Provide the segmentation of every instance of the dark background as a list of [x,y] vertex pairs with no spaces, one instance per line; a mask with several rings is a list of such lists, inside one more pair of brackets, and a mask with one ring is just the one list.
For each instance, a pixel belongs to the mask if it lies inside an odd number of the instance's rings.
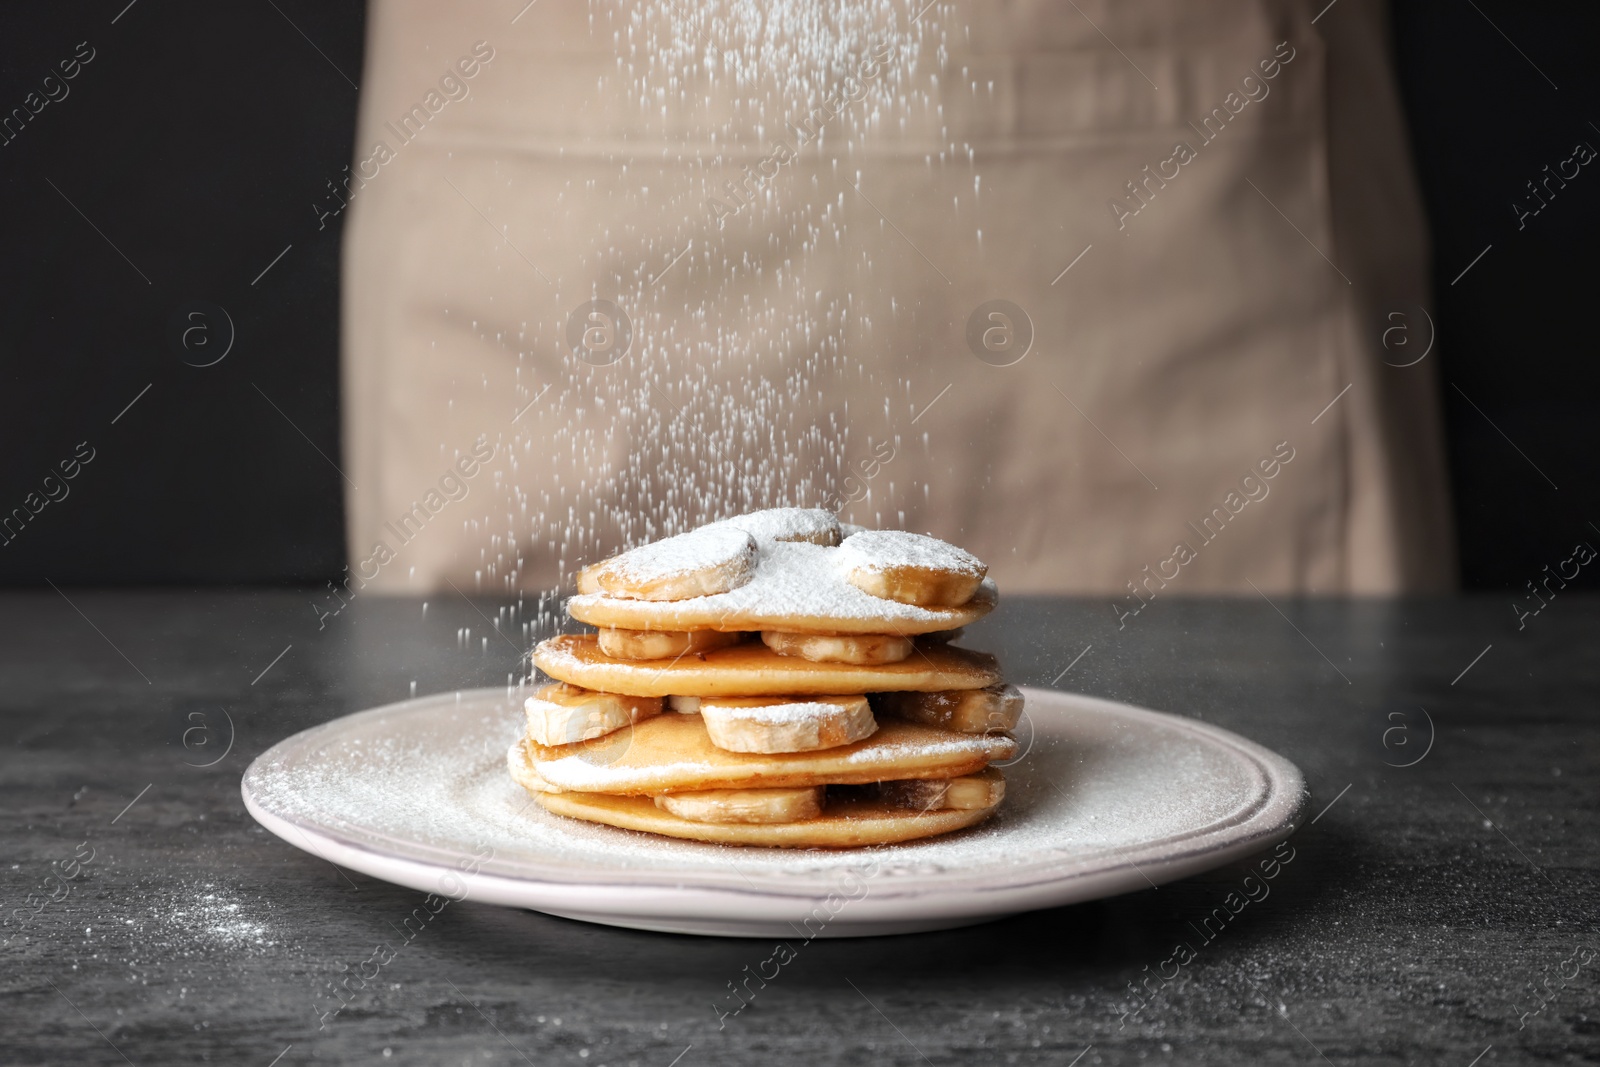
[[[351,158],[364,29],[363,5],[353,0],[249,0],[237,3],[99,0],[75,5],[7,5],[0,13],[0,114],[7,114],[85,40],[96,51],[61,101],[47,105],[12,143],[0,145],[0,283],[3,287],[0,514],[8,513],[85,440],[95,451],[63,502],[50,504],[0,554],[0,584],[302,583],[336,575],[344,562],[338,422],[339,220],[320,229],[314,206]],[[1592,48],[1600,33],[1595,6],[1405,1],[1395,13],[1396,53],[1434,238],[1439,365],[1464,585],[1519,589],[1595,529],[1595,347],[1589,334],[1600,167],[1589,166],[1519,232],[1511,204],[1583,139],[1600,149]],[[228,327],[213,310],[188,352],[172,341],[173,325],[195,300],[224,308],[236,336],[226,360],[199,368],[226,344]],[[1450,283],[1488,244],[1493,246],[1457,284]]]
[[[97,55],[69,84],[71,95],[44,108],[17,139],[0,147],[0,231],[6,238],[0,270],[8,315],[0,334],[0,418],[7,453],[0,469],[0,513],[8,513],[84,440],[96,451],[60,504],[49,504],[0,555],[0,582],[33,585],[313,581],[336,574],[344,564],[341,477],[324,455],[339,460],[338,411],[339,220],[320,230],[312,206],[351,160],[357,100],[362,60],[365,6],[357,0],[137,0],[80,4],[8,4],[0,12],[0,114],[7,114],[86,39]],[[233,321],[237,340],[226,358],[210,368],[207,349],[185,352],[168,341],[169,325],[186,301],[219,304]],[[152,388],[113,425],[111,420],[148,385]],[[225,342],[225,325],[213,324],[212,342]]]

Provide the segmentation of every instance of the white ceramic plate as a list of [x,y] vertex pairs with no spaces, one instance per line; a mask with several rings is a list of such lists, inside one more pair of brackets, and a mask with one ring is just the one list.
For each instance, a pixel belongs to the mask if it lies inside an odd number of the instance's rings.
[[432,696],[349,715],[290,737],[254,760],[242,780],[243,799],[255,819],[281,838],[335,864],[426,892],[526,908],[587,921],[661,931],[732,936],[863,936],[948,928],[1128,892],[1195,874],[1263,849],[1288,836],[1308,801],[1303,776],[1292,763],[1252,742],[1202,722],[1083,696],[1027,688],[1022,754],[1007,768],[1008,794],[997,816],[970,831],[917,843],[847,851],[742,848],[687,842],[579,822],[548,814],[508,778],[504,753],[524,726],[520,695],[498,688]]

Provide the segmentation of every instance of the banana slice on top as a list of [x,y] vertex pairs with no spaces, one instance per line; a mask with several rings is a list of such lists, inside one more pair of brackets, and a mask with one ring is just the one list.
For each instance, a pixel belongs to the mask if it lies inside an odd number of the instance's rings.
[[877,665],[899,662],[909,657],[914,649],[913,639],[899,635],[824,635],[763,631],[760,637],[766,646],[780,655],[800,657],[813,662]]
[[863,695],[801,698],[704,698],[699,708],[710,742],[726,751],[750,753],[784,753],[830,749],[870,737],[878,728],[869,704]]
[[537,744],[551,746],[570,744],[603,736],[661,713],[664,701],[657,697],[634,697],[598,692],[559,682],[545,687],[525,700],[525,712],[529,727],[528,736]]
[[791,823],[818,817],[822,811],[824,786],[779,788],[711,790],[658,795],[654,798],[656,806],[684,819],[698,822],[772,824]]
[[803,541],[826,546],[836,546],[841,541],[841,526],[833,512],[818,508],[776,508],[756,512],[708,524],[699,528],[705,530],[731,527],[749,533],[758,540],[793,542]]
[[978,590],[987,571],[986,565],[966,551],[938,539],[903,531],[865,531],[847,538],[837,551],[836,562],[847,581],[872,596],[921,607],[957,607],[969,601]]
[[1005,733],[1015,728],[1024,707],[1024,698],[1015,685],[999,683],[984,688],[935,692],[889,692],[878,695],[878,705],[886,714],[926,725],[942,727],[966,734]]
[[1005,780],[997,769],[987,768],[978,774],[946,779],[904,780],[878,783],[877,796],[898,806],[924,811],[935,810],[972,810],[996,806],[1005,796]]
[[651,601],[675,601],[728,592],[747,583],[755,571],[758,558],[757,542],[748,532],[731,527],[705,528],[646,544],[582,569],[578,577],[579,593],[602,593],[615,598]]
[[600,628],[598,632],[599,649],[606,655],[617,659],[632,660],[665,659],[724,648],[738,643],[744,636],[741,632],[697,631],[648,631],[608,628]]

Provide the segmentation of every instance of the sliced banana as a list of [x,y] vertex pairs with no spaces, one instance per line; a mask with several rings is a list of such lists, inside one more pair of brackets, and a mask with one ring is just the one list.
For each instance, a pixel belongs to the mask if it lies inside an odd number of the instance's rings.
[[694,696],[671,696],[666,698],[668,710],[681,714],[699,714],[702,698]]
[[766,646],[780,655],[800,657],[813,662],[876,665],[900,662],[911,655],[915,645],[911,638],[898,635],[824,635],[763,631],[760,637]]
[[986,565],[966,551],[938,539],[903,531],[863,531],[844,540],[835,559],[847,581],[867,593],[884,599],[924,607],[956,607],[968,602],[978,590],[987,571]]
[[855,742],[871,736],[878,727],[864,695],[802,698],[704,698],[699,708],[709,738],[714,745],[727,751],[750,753],[784,753],[828,749]]
[[711,651],[738,643],[744,637],[740,632],[696,631],[645,631],[609,628],[601,628],[598,632],[599,649],[606,655],[616,659],[635,660],[667,659],[690,654]]
[[885,713],[925,725],[938,726],[966,734],[1009,733],[1016,725],[1024,707],[1024,698],[1016,686],[999,682],[986,688],[937,692],[892,692],[879,694],[878,705]]
[[791,823],[818,817],[822,810],[824,787],[815,787],[715,790],[658,795],[654,800],[658,807],[682,818],[697,822],[772,824]]
[[978,774],[947,779],[904,780],[879,783],[877,793],[883,799],[898,806],[922,811],[941,810],[974,810],[997,805],[1005,795],[1005,780],[997,769],[988,768]]
[[758,556],[757,543],[748,532],[731,527],[705,528],[644,545],[583,569],[578,576],[579,593],[602,593],[615,598],[653,601],[675,601],[728,592],[747,583],[755,572]]
[[600,737],[661,713],[663,702],[659,697],[634,697],[598,692],[563,683],[556,683],[543,688],[525,701],[529,738],[539,745],[558,746]]
[[759,540],[793,542],[802,541],[825,546],[836,546],[841,541],[841,525],[834,514],[824,509],[790,508],[774,508],[712,523],[699,528],[703,530],[730,527],[745,531]]
[[965,634],[965,627],[957,627],[952,629],[932,632],[918,635],[916,639],[920,644],[946,644],[960,639]]

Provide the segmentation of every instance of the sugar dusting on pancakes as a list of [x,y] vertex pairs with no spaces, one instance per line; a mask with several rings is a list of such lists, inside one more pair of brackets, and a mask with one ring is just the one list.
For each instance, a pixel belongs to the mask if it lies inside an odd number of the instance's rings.
[[773,508],[712,523],[700,529],[709,530],[730,527],[745,531],[760,542],[794,542],[801,541],[827,545],[837,544],[841,534],[841,525],[833,513],[825,509],[815,508]]
[[[791,616],[845,619],[881,619],[889,623],[940,624],[948,621],[948,612],[900,603],[873,596],[851,585],[832,561],[865,533],[856,535],[837,548],[801,542],[776,541],[762,545],[754,576],[744,585],[728,592],[664,605],[678,610],[691,606],[709,619],[750,616],[778,620]],[[568,610],[581,619],[587,606],[603,603],[605,598],[600,594],[582,594],[571,599]],[[992,582],[985,580],[985,592],[993,597],[996,591]]]

